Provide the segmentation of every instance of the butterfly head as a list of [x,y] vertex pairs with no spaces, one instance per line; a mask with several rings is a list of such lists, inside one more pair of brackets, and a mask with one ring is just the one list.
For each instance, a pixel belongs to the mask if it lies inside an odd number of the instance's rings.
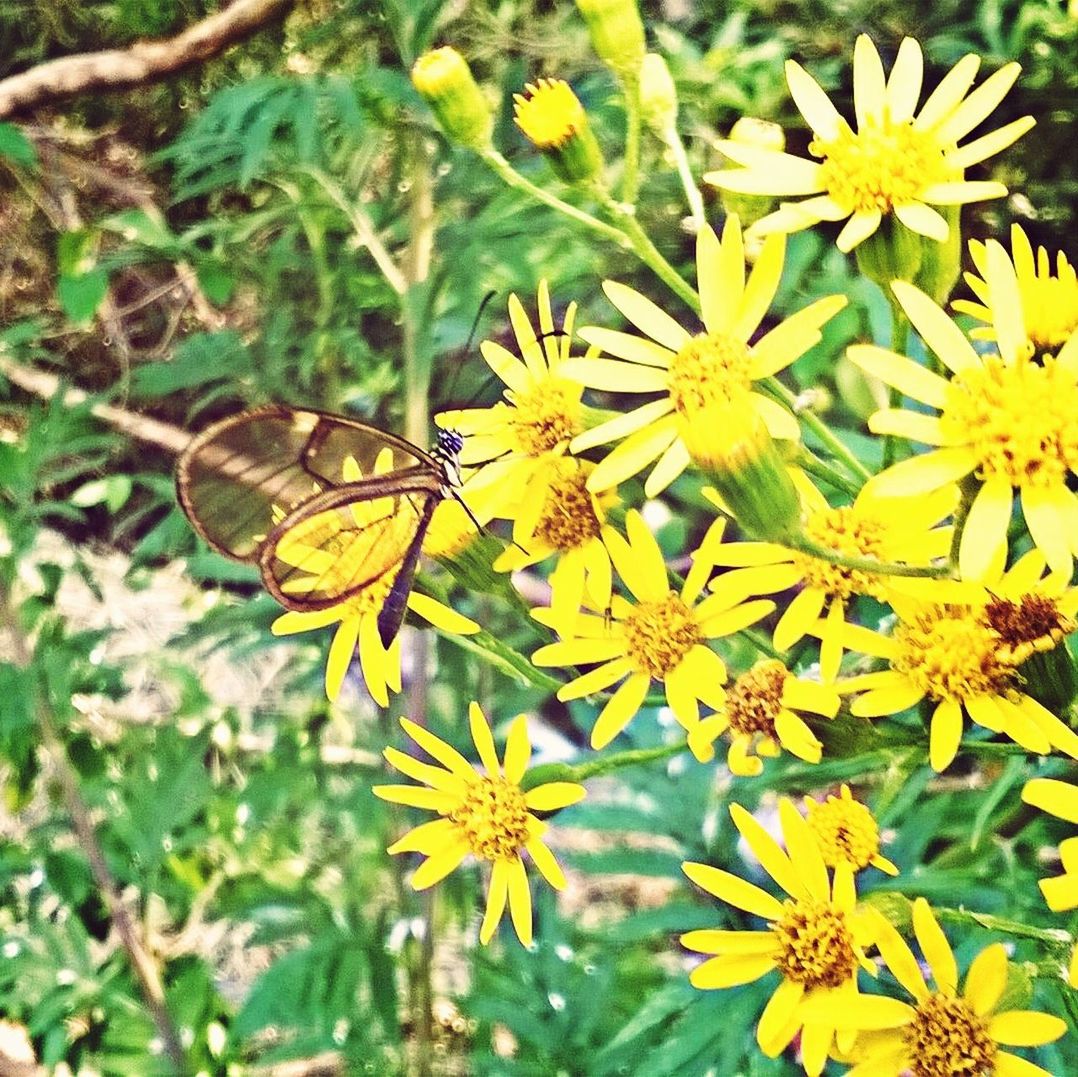
[[459,457],[464,445],[464,438],[460,432],[448,429],[439,429],[436,443],[430,454],[440,463],[443,469],[447,486],[457,487],[462,484]]

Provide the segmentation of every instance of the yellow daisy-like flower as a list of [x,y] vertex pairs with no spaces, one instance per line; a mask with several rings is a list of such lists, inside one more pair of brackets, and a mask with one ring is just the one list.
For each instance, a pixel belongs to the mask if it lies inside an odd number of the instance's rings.
[[[327,697],[332,701],[336,699],[357,648],[364,680],[373,700],[383,707],[388,704],[389,693],[401,691],[400,654],[400,637],[395,638],[387,648],[382,644],[377,625],[378,616],[394,583],[396,573],[389,571],[359,593],[325,609],[313,611],[286,611],[270,625],[274,635],[282,636],[337,625],[326,664],[325,683]],[[351,573],[356,567],[345,546],[331,554],[319,547],[306,543],[301,536],[287,537],[276,548],[277,558],[312,574],[308,580],[317,579],[320,586],[332,590],[331,574],[336,570]],[[480,625],[430,597],[412,590],[407,599],[407,608],[441,630],[463,635],[478,632]],[[392,497],[384,497],[351,505],[352,520],[360,528],[383,517],[392,510]],[[362,479],[362,472],[354,458],[344,460],[342,477],[346,483]],[[392,453],[387,448],[376,461],[373,474],[384,474],[392,465]],[[304,582],[302,578],[291,582],[291,590],[300,590]]]
[[[782,798],[779,803],[785,851],[741,805],[730,805],[732,819],[762,866],[789,897],[783,901],[738,876],[708,865],[686,862],[682,869],[695,884],[724,902],[768,922],[766,930],[694,930],[682,936],[681,943],[689,949],[712,955],[692,972],[689,982],[701,989],[727,988],[752,982],[777,969],[781,980],[763,1011],[757,1029],[757,1042],[766,1055],[776,1058],[802,1030],[801,1048],[805,1072],[820,1075],[835,1041],[837,1016],[858,996],[856,979],[859,966],[875,976],[875,968],[864,951],[872,943],[875,918],[858,911],[853,875],[848,865],[839,865],[832,881],[809,826],[789,800]],[[836,1017],[836,1021],[806,1024],[802,1013],[809,1003]],[[851,1047],[853,1036],[838,1036],[840,1049]]]
[[952,1077],[956,1074],[989,1074],[998,1077],[1052,1077],[1047,1071],[1007,1051],[1002,1046],[1032,1047],[1052,1042],[1064,1034],[1067,1024],[1059,1017],[1035,1011],[997,1010],[1007,984],[1008,961],[1004,944],[995,943],[982,950],[969,965],[962,994],[958,995],[958,971],[955,957],[926,900],[917,897],[913,909],[913,929],[937,987],[930,990],[915,955],[899,933],[882,916],[878,916],[877,947],[890,972],[913,998],[913,1004],[882,996],[862,995],[850,998],[840,1010],[814,1005],[811,1015],[830,1020],[842,1028],[858,1032],[859,1063],[847,1072],[847,1077]]
[[796,61],[786,61],[786,76],[793,99],[815,135],[808,150],[818,161],[731,141],[719,141],[718,148],[742,169],[706,173],[703,179],[723,189],[755,195],[813,196],[788,204],[754,224],[753,234],[791,233],[825,221],[846,221],[836,243],[846,253],[877,231],[885,215],[893,214],[907,229],[939,242],[948,239],[948,221],[932,206],[953,206],[1007,195],[1007,188],[999,182],[963,180],[965,169],[1001,152],[1035,124],[1027,115],[960,147],[958,143],[998,107],[1019,74],[1019,64],[1007,64],[970,93],[981,59],[969,53],[956,64],[917,111],[923,80],[923,55],[917,41],[904,38],[888,77],[873,41],[861,34],[855,44],[853,67],[856,130],[841,116],[818,83]]
[[1005,257],[996,260],[993,281],[1007,284],[1014,300],[995,309],[998,354],[979,354],[950,318],[925,294],[906,282],[893,282],[892,289],[920,336],[951,373],[950,380],[901,355],[872,345],[852,345],[847,352],[853,363],[940,414],[894,408],[877,411],[868,422],[874,433],[904,437],[934,446],[930,451],[895,464],[870,481],[870,490],[881,496],[919,496],[971,477],[978,483],[962,533],[958,562],[964,579],[982,579],[1004,556],[1015,491],[1019,496],[1028,532],[1054,570],[1070,572],[1072,556],[1078,552],[1078,496],[1068,486],[1069,477],[1078,470],[1078,334],[1056,356],[1034,361],[1024,347],[1024,330],[1012,315],[1018,308],[1014,271]]
[[853,799],[847,784],[842,783],[840,797],[829,795],[824,803],[808,797],[804,799],[808,824],[816,839],[827,866],[834,869],[841,863],[847,864],[856,872],[872,866],[893,876],[898,874],[898,868],[887,858],[881,855],[879,827],[874,816],[867,806]]
[[561,147],[587,125],[586,112],[570,86],[564,80],[540,78],[537,83],[527,85],[525,94],[514,94],[514,120],[523,133],[537,148],[544,149]]
[[[706,642],[744,629],[772,611],[775,603],[765,600],[745,601],[742,589],[720,589],[698,602],[713,566],[705,552],[714,542],[706,537],[680,590],[672,590],[661,550],[638,511],[626,514],[627,541],[615,532],[608,535],[606,545],[617,573],[635,600],[635,604],[614,594],[608,617],[581,613],[567,639],[540,648],[531,658],[539,666],[598,664],[595,668],[567,683],[556,694],[562,702],[598,692],[622,682],[600,712],[591,736],[592,748],[604,748],[629,722],[642,705],[653,680],[662,681],[668,703],[678,721],[689,731],[699,722],[699,703],[718,709],[725,701],[726,666]],[[536,618],[566,634],[547,610],[535,610]]]
[[[800,589],[781,615],[774,632],[774,647],[785,652],[816,628],[821,638],[821,672],[825,683],[836,679],[843,653],[842,636],[847,612],[861,594],[886,602],[892,593],[915,594],[939,592],[940,581],[879,575],[864,569],[849,568],[775,543],[746,541],[724,543],[714,551],[715,564],[731,567],[730,577],[742,582],[748,594],[769,594],[793,588]],[[802,533],[817,545],[849,556],[926,566],[949,553],[952,529],[940,525],[956,506],[957,493],[948,488],[921,498],[883,498],[864,488],[851,505],[831,506],[820,491],[802,473],[794,471],[793,478],[802,499]]]
[[698,761],[707,762],[714,758],[713,742],[728,731],[730,742],[726,763],[736,776],[757,776],[763,771],[762,757],[775,757],[782,747],[799,758],[815,763],[821,760],[822,745],[797,711],[833,718],[840,707],[840,698],[834,690],[816,682],[799,679],[778,660],[763,660],[737,678],[726,694],[726,700],[714,715],[704,718],[688,731],[688,745]]
[[[1027,338],[1036,352],[1055,354],[1078,329],[1078,274],[1062,251],[1056,252],[1054,276],[1051,257],[1044,247],[1038,247],[1036,253],[1021,226],[1016,223],[1011,228],[1011,260],[1017,281],[1022,317]],[[971,239],[969,247],[977,272],[966,272],[965,279],[977,300],[956,300],[951,304],[955,310],[968,314],[984,324],[972,330],[970,336],[976,339],[995,339],[996,305],[1011,298],[1009,292],[1002,297],[993,294],[988,244]]]
[[384,800],[437,812],[440,817],[413,829],[387,849],[389,853],[418,852],[427,857],[412,877],[412,887],[420,891],[442,880],[470,855],[491,864],[487,904],[479,935],[483,945],[490,941],[508,903],[515,932],[525,946],[532,941],[532,903],[523,855],[524,851],[554,889],[564,889],[565,877],[543,838],[548,826],[532,813],[555,811],[577,802],[585,796],[585,788],[573,782],[550,782],[525,790],[521,786],[532,754],[524,714],[514,719],[506,743],[503,761],[500,765],[491,731],[478,703],[469,707],[470,730],[483,770],[479,771],[453,747],[409,719],[400,720],[404,730],[439,766],[423,762],[401,751],[387,747],[383,755],[401,773],[428,786],[390,785],[372,787],[374,794]]
[[611,602],[613,568],[606,542],[613,530],[606,521],[606,510],[619,499],[612,491],[597,495],[588,490],[585,483],[593,465],[568,456],[551,456],[532,476],[531,480],[521,493],[519,504],[513,508],[513,545],[508,546],[493,566],[498,571],[515,571],[555,556],[558,561],[550,576],[552,616],[558,625],[572,625],[587,595],[593,609],[606,610]]
[[440,427],[457,430],[467,438],[461,456],[462,465],[482,465],[471,479],[473,489],[492,491],[493,507],[503,507],[519,494],[546,454],[564,455],[572,438],[584,429],[583,385],[562,371],[570,352],[575,303],[568,306],[561,329],[555,328],[546,281],[542,281],[538,293],[538,335],[516,294],[510,296],[508,310],[522,360],[495,341],[483,341],[480,352],[494,373],[505,383],[504,401],[491,407],[445,411],[435,418]]
[[594,470],[588,484],[595,491],[611,488],[657,461],[644,485],[647,497],[655,496],[680,475],[693,458],[705,461],[724,454],[728,404],[743,401],[764,422],[773,437],[795,440],[801,436],[796,418],[774,400],[752,390],[753,384],[786,368],[821,339],[820,327],[847,304],[845,296],[830,296],[808,305],[749,344],[775,295],[784,263],[784,238],[776,237],[765,244],[746,282],[742,230],[735,215],[727,219],[721,243],[709,226],[701,229],[697,238],[697,271],[704,331],[692,333],[650,300],[624,284],[604,281],[604,291],[612,303],[643,336],[597,327],[582,328],[580,337],[614,358],[583,357],[567,361],[565,373],[592,388],[614,392],[660,394],[658,398],[574,437],[570,446],[574,453],[625,438]]
[[[1064,839],[1059,846],[1059,854],[1063,871],[1061,875],[1039,881],[1039,885],[1049,908],[1056,912],[1067,911],[1078,907],[1078,835]],[[1022,800],[1067,822],[1078,825],[1078,785],[1054,779],[1038,778],[1027,782],[1022,791]]]
[[1078,735],[1035,699],[1021,691],[1022,684],[1006,642],[977,606],[918,604],[896,599],[891,600],[899,619],[889,637],[848,623],[844,630],[847,648],[888,660],[890,668],[849,678],[835,685],[840,693],[863,692],[851,705],[852,714],[865,718],[898,713],[926,701],[931,707],[929,759],[934,769],[942,772],[954,759],[961,739],[964,714],[991,731],[1005,735],[1032,753],[1048,754],[1054,747],[1078,759]]

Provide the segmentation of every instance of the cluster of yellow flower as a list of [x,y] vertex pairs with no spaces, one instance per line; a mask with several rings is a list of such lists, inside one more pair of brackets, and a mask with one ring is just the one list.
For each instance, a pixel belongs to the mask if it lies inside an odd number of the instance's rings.
[[[589,193],[607,214],[603,221],[529,184],[491,147],[492,112],[462,57],[445,47],[420,58],[412,77],[450,137],[478,152],[510,182],[635,251],[697,315],[688,323],[624,283],[605,281],[602,289],[629,328],[576,327],[571,304],[558,325],[545,283],[539,290],[537,326],[514,295],[508,305],[519,353],[485,340],[481,355],[507,388],[495,406],[443,413],[437,421],[466,435],[464,499],[480,521],[511,520],[513,540],[493,567],[508,572],[547,562],[551,600],[532,615],[560,637],[531,655],[536,666],[589,667],[559,688],[558,700],[604,696],[590,739],[601,750],[626,728],[658,684],[696,760],[707,762],[724,735],[731,772],[750,777],[783,750],[814,764],[822,758],[821,733],[842,708],[865,719],[922,709],[931,767],[943,772],[961,751],[966,719],[1036,755],[1078,756],[1078,735],[1060,715],[1073,712],[1074,672],[1065,639],[1077,629],[1078,589],[1071,585],[1078,532],[1078,281],[1063,253],[1054,262],[1015,225],[1008,250],[996,240],[971,244],[970,299],[952,303],[977,324],[967,332],[943,308],[958,277],[957,206],[1007,193],[1001,183],[965,180],[965,170],[1004,149],[1033,125],[1028,116],[959,146],[998,106],[1019,73],[1010,63],[972,89],[980,60],[963,57],[920,105],[924,59],[916,42],[904,39],[888,75],[871,40],[860,36],[852,59],[856,122],[852,127],[803,67],[787,63],[789,91],[813,132],[809,161],[753,140],[718,143],[737,167],[704,175],[756,218],[746,234],[735,212],[716,235],[687,183],[696,230],[696,288],[671,270],[625,210],[637,183],[634,145],[642,118],[676,151],[676,93],[662,59],[648,54],[632,0],[578,0],[597,51],[619,78],[630,118],[622,199],[612,200],[602,183],[603,157],[582,105],[565,82],[540,80],[517,98],[517,124],[567,183]],[[872,815],[843,788],[841,797],[808,804],[807,818],[787,799],[779,802],[784,848],[740,805],[730,807],[737,828],[786,901],[714,866],[685,864],[692,882],[767,924],[761,931],[693,930],[681,942],[709,956],[691,975],[701,989],[741,985],[777,968],[781,981],[759,1021],[758,1044],[774,1057],[798,1036],[805,1070],[819,1075],[829,1056],[853,1064],[852,1074],[1045,1073],[1000,1047],[1039,1045],[1063,1035],[1060,1018],[1000,1007],[1008,972],[1004,946],[993,943],[974,960],[960,995],[955,960],[929,905],[919,898],[907,916],[936,985],[928,988],[915,955],[879,907],[857,903],[853,876],[868,865],[890,872]],[[482,942],[490,939],[507,903],[520,940],[531,940],[531,905],[522,852],[555,888],[565,884],[533,812],[557,810],[584,796],[577,782],[527,783],[529,744],[523,717],[515,719],[500,766],[488,724],[473,705],[470,725],[482,771],[429,731],[405,721],[405,730],[440,766],[388,749],[389,764],[426,786],[379,786],[378,796],[438,813],[390,848],[426,854],[413,885],[432,885],[470,854],[493,864]],[[768,315],[783,271],[787,234],[824,222],[842,222],[836,244],[887,290],[895,316],[894,350],[855,344],[847,359],[891,388],[890,403],[867,421],[881,440],[882,467],[873,474],[777,376],[816,344],[847,298],[829,295],[778,322]],[[654,499],[691,467],[720,513],[675,577],[641,511],[625,507],[618,488],[649,468],[642,492]],[[374,605],[282,616],[278,632],[340,623],[330,654],[326,688],[335,696],[357,643],[369,691],[382,704],[400,685],[400,653],[377,640]],[[475,534],[458,504],[439,506],[425,551],[452,558]],[[1078,823],[1078,785],[1039,777],[1025,787],[1027,802]],[[1052,910],[1078,907],[1078,837],[1061,846],[1064,874],[1042,884]],[[873,948],[914,1003],[858,992],[858,969],[876,977]],[[732,679],[714,641],[739,633],[764,657]],[[448,632],[475,632],[479,626],[420,594],[411,608]],[[807,638],[819,640],[819,663],[810,668],[790,650]],[[924,362],[907,354],[914,330],[928,351]],[[632,393],[646,400],[627,412],[607,408]],[[751,200],[799,196],[758,214]],[[861,624],[870,599],[880,630]],[[776,613],[770,640],[754,626]],[[723,541],[731,519],[741,537]]]

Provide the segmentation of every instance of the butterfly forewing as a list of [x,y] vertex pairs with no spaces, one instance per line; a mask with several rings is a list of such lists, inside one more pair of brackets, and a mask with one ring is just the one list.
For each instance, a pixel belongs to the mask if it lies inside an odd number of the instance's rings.
[[434,459],[403,440],[354,420],[313,411],[271,406],[221,420],[195,438],[179,459],[177,482],[180,502],[199,533],[219,552],[244,561],[259,561],[268,537],[283,516],[289,516],[326,491],[345,485],[348,466],[369,477],[377,465],[386,474],[415,471],[435,475],[440,471]]
[[402,567],[411,561],[411,574],[432,511],[442,495],[438,478],[431,473],[411,472],[349,483],[308,502],[278,522],[263,544],[260,565],[265,586],[287,608],[298,610],[320,610],[369,592],[374,606],[380,606],[392,590]]

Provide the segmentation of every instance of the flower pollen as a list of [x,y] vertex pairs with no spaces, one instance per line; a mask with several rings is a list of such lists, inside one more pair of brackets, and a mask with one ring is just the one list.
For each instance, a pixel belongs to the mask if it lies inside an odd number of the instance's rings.
[[994,598],[985,608],[985,618],[999,636],[1013,663],[1021,663],[1034,652],[1051,650],[1066,636],[1078,629],[1078,623],[1061,612],[1053,599],[1045,595],[1025,594],[1018,603],[1008,599]]
[[852,935],[845,915],[829,902],[786,900],[784,904],[785,914],[771,928],[779,943],[777,966],[784,977],[808,988],[836,988],[849,981],[854,974],[857,964]]
[[893,635],[899,650],[891,665],[907,676],[917,687],[936,700],[962,700],[988,694],[1006,694],[1012,687],[1013,669],[1000,647],[999,635],[972,612],[956,607],[935,606],[920,612],[912,620],[900,622]]
[[537,384],[528,391],[509,394],[516,413],[513,426],[520,452],[533,457],[563,447],[582,429],[582,421],[579,391],[567,381],[551,377]]
[[977,477],[983,480],[1001,476],[1017,487],[1056,485],[1065,481],[1069,471],[1078,470],[1078,382],[1073,371],[1047,356],[1041,365],[1023,357],[1010,364],[997,357],[986,357],[983,366],[957,374],[948,387],[947,400],[939,421],[947,444],[968,445],[979,460]]
[[890,212],[894,206],[920,201],[922,192],[930,185],[958,177],[950,176],[941,145],[930,131],[917,130],[911,121],[895,124],[884,114],[883,118],[868,117],[863,129],[856,133],[844,122],[835,138],[828,141],[817,138],[810,143],[809,152],[822,159],[821,182],[833,200],[848,213]]
[[920,1003],[913,1019],[903,1030],[910,1071],[916,1077],[951,1077],[956,1074],[965,1077],[985,1077],[995,1072],[996,1047],[985,1022],[961,999],[935,993]]
[[749,388],[752,382],[752,361],[751,352],[747,345],[733,336],[717,333],[701,333],[690,339],[671,360],[669,368],[669,395],[675,409],[683,419],[692,420],[712,406],[727,404]]
[[[887,531],[882,521],[857,510],[854,506],[828,507],[811,513],[804,522],[804,534],[818,544],[843,554],[886,560],[884,544]],[[803,573],[806,586],[818,588],[830,596],[844,601],[856,595],[872,595],[883,598],[878,577],[871,573],[833,564],[821,558],[795,553],[794,560]]]
[[759,663],[738,677],[733,685],[727,690],[726,712],[732,731],[751,737],[756,734],[771,738],[776,737],[775,722],[782,707],[782,693],[788,673],[783,663],[776,660],[767,660]]
[[519,786],[500,778],[483,777],[469,783],[463,794],[461,802],[449,815],[450,820],[459,828],[475,856],[490,861],[512,859],[527,842],[529,835],[529,818],[524,795]]
[[639,671],[661,680],[675,669],[692,647],[703,641],[703,636],[697,618],[676,592],[670,591],[664,599],[639,604],[624,621],[624,630],[627,656]]
[[807,818],[808,824],[816,839],[825,863],[832,868],[846,862],[858,871],[867,867],[879,852],[879,829],[873,815],[865,805],[852,799],[831,796],[823,803],[818,802],[811,809]]
[[570,469],[560,469],[550,486],[535,529],[536,536],[555,550],[564,552],[582,547],[600,534],[602,523],[596,513],[592,496],[586,486],[587,473],[581,469],[574,467]]

